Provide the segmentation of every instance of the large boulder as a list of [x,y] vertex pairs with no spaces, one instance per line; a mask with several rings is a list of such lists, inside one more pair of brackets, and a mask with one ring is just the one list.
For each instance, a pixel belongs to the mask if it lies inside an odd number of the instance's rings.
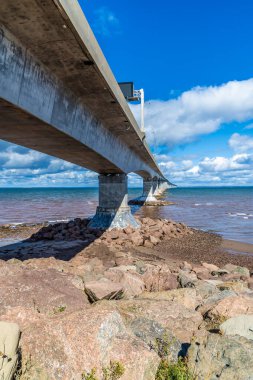
[[248,268],[240,266],[238,266],[231,264],[226,264],[224,267],[224,269],[228,271],[229,273],[240,274],[241,276],[250,277],[250,272]]
[[118,283],[115,283],[111,281],[106,278],[101,278],[100,280],[92,281],[85,283],[85,291],[89,299],[92,303],[103,299],[109,300],[113,299],[117,299],[121,298],[123,294],[123,290],[122,286]]
[[190,310],[181,304],[175,301],[140,299],[133,300],[119,300],[116,305],[119,311],[124,318],[126,318],[127,323],[141,317],[156,321],[158,323],[163,327],[173,332],[174,335],[183,343],[189,343],[193,335],[195,334],[203,319],[200,313],[194,310]]
[[51,269],[38,270],[21,266],[7,264],[1,268],[0,275],[0,315],[4,314],[9,308],[20,306],[29,308],[39,313],[44,313],[53,314],[64,311],[73,311],[81,308],[85,308],[89,307],[89,303],[87,297],[84,292],[76,287],[73,283],[74,276]]
[[190,369],[195,375],[198,380],[213,380],[218,378],[221,380],[251,380],[253,375],[253,341],[237,336],[233,337],[221,336],[218,334],[208,334],[204,342],[201,343],[197,342],[193,342],[188,351],[188,364]]
[[220,301],[228,297],[235,296],[236,296],[236,293],[234,291],[230,290],[223,290],[225,291],[220,291],[204,299],[201,304],[198,308],[198,311],[203,315],[204,315],[210,310],[216,306]]
[[175,289],[179,286],[178,285],[177,275],[171,273],[170,268],[165,264],[163,265],[146,265],[146,269],[144,274],[143,275],[143,282],[144,280],[146,290],[150,292],[158,292],[164,290],[168,290]]
[[209,310],[208,315],[211,318],[229,318],[237,316],[242,314],[246,314],[248,315],[253,314],[253,298],[248,295],[234,295],[236,296],[231,296],[221,299],[214,307]]
[[105,272],[105,277],[112,281],[121,285],[123,290],[123,295],[125,299],[132,298],[136,296],[137,296],[143,292],[145,288],[145,285],[141,275],[140,274],[136,272],[136,267],[134,266],[123,266],[123,265],[118,267],[112,268]]
[[110,361],[119,361],[126,368],[122,380],[153,380],[159,363],[159,358],[155,351],[151,351],[147,344],[137,337],[127,328],[123,319],[112,303],[103,300],[86,310],[81,310],[70,313],[62,313],[52,316],[41,314],[33,315],[28,325],[24,318],[25,310],[13,313],[10,310],[4,319],[19,321],[22,331],[21,341],[22,357],[22,368],[30,380],[81,380],[81,374],[85,371],[90,371],[96,367],[98,376],[101,376],[102,368],[109,365]]
[[181,287],[184,288],[195,287],[195,285],[197,282],[197,277],[196,273],[192,272],[188,272],[183,270],[181,270],[178,275],[178,280]]
[[184,347],[180,341],[176,338],[170,330],[166,329],[154,320],[150,320],[144,317],[140,317],[132,320],[129,325],[130,328],[135,335],[147,344],[150,348],[157,352],[161,356],[166,356],[170,361],[175,362],[177,361],[179,356],[184,354]]
[[237,335],[242,336],[253,341],[253,315],[241,315],[234,317],[227,320],[223,323],[220,326],[220,330],[222,334],[227,335]]
[[193,288],[178,288],[180,289],[175,289],[167,291],[153,292],[145,292],[141,294],[138,298],[141,299],[145,299],[161,301],[173,301],[178,303],[189,309],[193,309],[194,310],[197,306],[201,304],[202,300],[202,298],[198,296],[197,295],[196,290]]
[[13,379],[13,376],[16,370],[17,366],[18,357],[17,352],[20,335],[20,330],[18,324],[8,322],[0,321],[0,380],[9,380]]

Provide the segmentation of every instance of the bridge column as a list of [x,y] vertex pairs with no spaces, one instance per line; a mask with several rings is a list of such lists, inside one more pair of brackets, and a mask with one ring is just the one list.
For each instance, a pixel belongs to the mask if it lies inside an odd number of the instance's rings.
[[141,197],[140,197],[143,201],[148,202],[157,202],[157,200],[154,195],[154,193],[156,185],[156,180],[155,182],[153,178],[145,178],[147,179],[143,179],[143,193]]
[[163,194],[163,193],[168,187],[168,186],[167,182],[160,179],[157,182],[156,187],[154,193],[155,196],[159,196]]
[[155,180],[152,178],[143,178],[143,191],[142,195],[134,199],[130,200],[129,204],[138,205],[157,203],[157,199],[154,195],[154,192],[157,185],[157,180]]
[[128,199],[127,176],[126,174],[100,174],[99,177],[99,205],[97,208],[95,215],[89,224],[89,227],[94,228],[108,229],[117,228],[124,228],[129,225],[135,228],[139,228],[139,225],[132,214],[129,206],[128,205]]

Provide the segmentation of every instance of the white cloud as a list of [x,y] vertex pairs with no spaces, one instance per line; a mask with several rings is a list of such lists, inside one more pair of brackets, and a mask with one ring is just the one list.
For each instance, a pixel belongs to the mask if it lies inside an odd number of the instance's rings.
[[233,150],[241,152],[246,152],[250,150],[253,150],[253,137],[251,137],[247,135],[241,135],[237,133],[234,133],[231,137],[229,141],[229,145]]
[[119,33],[120,29],[119,28],[119,21],[115,14],[105,6],[102,6],[94,11],[95,16],[95,20],[93,24],[93,28],[95,32],[96,33],[107,37],[109,36],[113,33]]
[[253,129],[253,123],[251,123],[247,125],[243,128],[247,130]]
[[40,163],[41,166],[41,161],[43,161],[44,155],[36,151],[29,150],[24,154],[22,154],[14,150],[12,146],[8,147],[6,151],[4,151],[0,152],[0,161],[2,166],[6,168],[23,168],[30,167],[36,163]]
[[[191,142],[199,136],[209,134],[219,129],[223,123],[238,122],[244,122],[253,119],[253,77],[252,79],[241,81],[231,81],[220,86],[202,87],[197,87],[183,93],[177,98],[166,101],[152,100],[145,103],[145,126],[148,142],[152,145],[162,145],[173,146],[177,144],[183,144]],[[130,105],[138,121],[139,119],[139,105]]]
[[253,154],[241,153],[240,154],[236,154],[230,157],[205,157],[194,162],[190,160],[176,161],[171,161],[171,157],[167,162],[163,161],[159,165],[163,171],[164,175],[174,183],[185,186],[192,185],[225,185],[252,185],[253,181]]
[[4,143],[0,148],[0,186],[50,186],[54,185],[61,186],[97,186],[97,173],[91,172],[83,168],[65,161],[31,150],[11,144]]

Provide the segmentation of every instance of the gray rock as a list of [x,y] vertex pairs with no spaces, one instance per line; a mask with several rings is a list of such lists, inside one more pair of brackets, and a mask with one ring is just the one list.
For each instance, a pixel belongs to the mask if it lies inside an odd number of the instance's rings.
[[237,273],[241,275],[241,276],[250,277],[250,272],[248,268],[239,266],[238,267],[234,269],[231,273],[237,274]]
[[130,328],[134,334],[148,345],[149,347],[157,352],[159,356],[163,356],[163,351],[168,350],[168,357],[170,361],[175,362],[178,360],[178,356],[182,356],[184,353],[184,347],[180,341],[173,335],[171,331],[163,327],[155,321],[140,317],[133,320],[129,325]]
[[178,279],[179,283],[182,288],[189,287],[195,287],[195,282],[197,281],[197,277],[195,273],[192,272],[190,273],[181,270],[178,275]]
[[226,264],[223,269],[227,270],[229,273],[240,274],[241,276],[250,277],[250,272],[248,268],[231,264]]
[[244,337],[234,336],[235,337],[222,336],[218,334],[208,334],[206,339],[203,343],[193,342],[188,352],[188,362],[190,370],[195,374],[198,380],[223,380],[253,380],[253,341],[245,339]]
[[220,327],[220,331],[225,335],[237,335],[253,340],[253,315],[241,315],[239,316],[233,317],[222,323]]
[[20,330],[18,325],[14,323],[5,322],[1,321],[0,324],[0,380],[11,380],[13,377],[16,370],[18,357],[17,352],[18,345],[20,336]]
[[203,280],[196,280],[198,281],[194,283],[194,286],[196,290],[197,295],[202,297],[204,299],[216,294],[220,291],[219,290],[217,287],[217,282],[219,281],[213,280],[207,280],[201,281]]
[[202,305],[199,306],[197,310],[203,315],[216,305],[219,301],[227,297],[231,296],[235,296],[236,294],[234,291],[230,290],[223,290],[225,291],[220,291],[217,293],[211,295],[203,300]]

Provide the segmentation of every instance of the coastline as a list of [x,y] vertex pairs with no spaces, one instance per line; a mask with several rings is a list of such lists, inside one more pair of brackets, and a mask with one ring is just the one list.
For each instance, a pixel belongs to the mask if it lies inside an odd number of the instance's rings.
[[[136,251],[141,254],[148,255],[154,254],[166,261],[172,265],[179,265],[180,262],[185,261],[195,264],[199,264],[202,262],[208,262],[220,266],[230,262],[237,265],[246,266],[253,270],[253,244],[227,239],[218,234],[196,229],[192,229],[195,233],[191,236],[186,236],[179,239],[171,239],[164,242],[160,242],[159,245],[151,248],[147,247],[135,247]],[[4,254],[5,248],[13,245],[13,255],[15,255],[15,249],[19,250],[22,245],[31,244],[26,242],[31,236],[36,233],[49,224],[48,222],[35,224],[0,225],[0,255]],[[50,247],[59,246],[59,242],[50,241]],[[70,245],[70,252],[74,245]],[[78,239],[77,244],[80,244]]]
[[223,239],[222,245],[223,247],[224,248],[232,252],[235,252],[247,254],[252,254],[253,256],[253,244],[243,242],[227,239]]

